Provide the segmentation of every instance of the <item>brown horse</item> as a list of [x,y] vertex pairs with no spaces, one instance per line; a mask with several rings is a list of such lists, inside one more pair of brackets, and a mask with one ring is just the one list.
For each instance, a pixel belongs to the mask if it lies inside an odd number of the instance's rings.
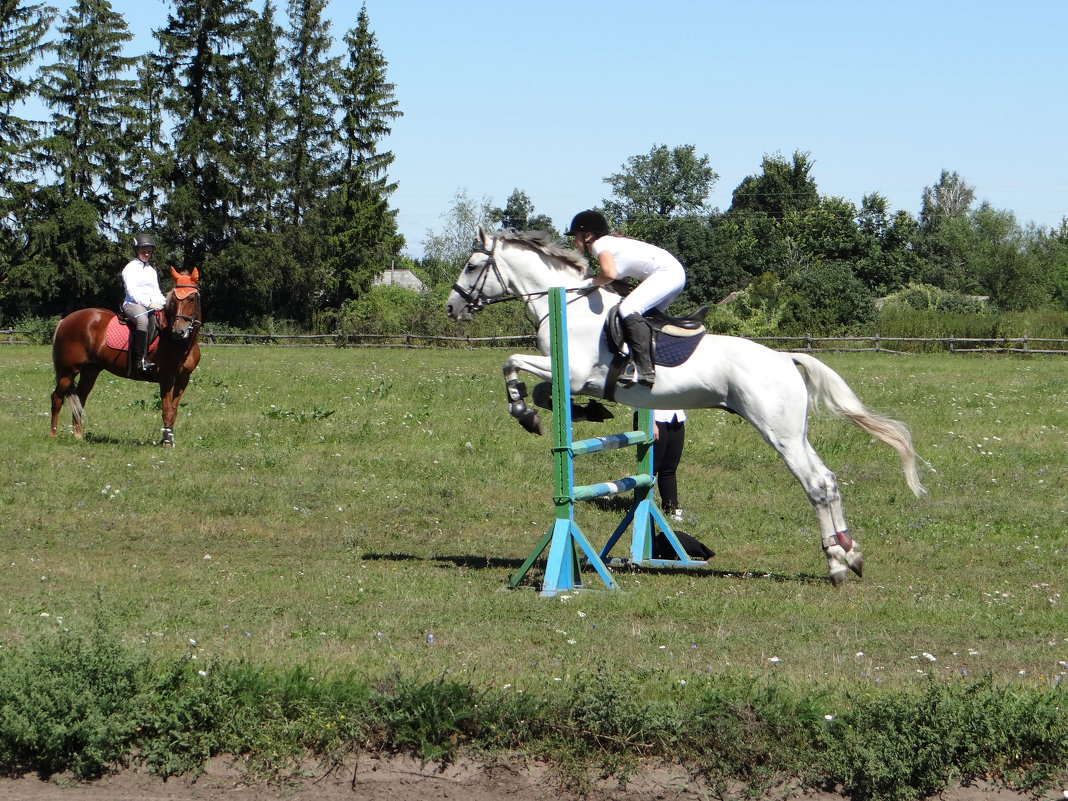
[[[160,315],[160,333],[153,359],[156,366],[148,378],[128,370],[129,351],[107,345],[106,334],[109,323],[117,317],[113,311],[97,308],[81,309],[61,319],[53,336],[53,362],[57,384],[51,396],[51,437],[56,436],[58,416],[65,402],[70,405],[73,418],[72,430],[75,437],[82,438],[82,417],[85,404],[101,370],[107,370],[115,375],[159,383],[163,424],[161,446],[173,446],[173,429],[179,401],[200,358],[198,332],[202,322],[202,306],[198,287],[199,271],[195,266],[189,275],[170,269],[176,286],[167,294],[165,306]],[[75,385],[75,378],[80,374],[80,379]]]

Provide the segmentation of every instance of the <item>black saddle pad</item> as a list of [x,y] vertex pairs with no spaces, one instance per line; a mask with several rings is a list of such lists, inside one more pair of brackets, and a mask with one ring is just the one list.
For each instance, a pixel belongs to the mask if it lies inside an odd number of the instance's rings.
[[682,364],[691,356],[703,337],[697,336],[676,337],[665,333],[661,331],[655,338],[654,349],[654,363],[659,366],[674,367]]

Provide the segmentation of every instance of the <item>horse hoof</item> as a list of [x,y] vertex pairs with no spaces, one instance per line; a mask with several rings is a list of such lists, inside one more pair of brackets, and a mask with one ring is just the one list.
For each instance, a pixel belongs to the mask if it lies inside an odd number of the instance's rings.
[[848,560],[848,566],[851,571],[859,577],[863,577],[864,557],[862,554],[858,553],[854,558]]
[[541,435],[542,433],[540,417],[536,411],[529,409],[517,417],[523,428],[527,431],[534,434]]
[[831,582],[834,587],[840,587],[846,580],[848,576],[848,572],[846,568],[843,567],[838,569],[830,571],[829,576]]

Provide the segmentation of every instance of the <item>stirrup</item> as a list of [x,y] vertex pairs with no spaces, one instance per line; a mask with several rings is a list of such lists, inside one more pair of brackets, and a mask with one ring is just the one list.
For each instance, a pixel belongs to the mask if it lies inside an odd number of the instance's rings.
[[625,387],[629,387],[633,386],[639,382],[639,378],[635,364],[632,361],[627,363],[617,379],[617,383],[621,386]]

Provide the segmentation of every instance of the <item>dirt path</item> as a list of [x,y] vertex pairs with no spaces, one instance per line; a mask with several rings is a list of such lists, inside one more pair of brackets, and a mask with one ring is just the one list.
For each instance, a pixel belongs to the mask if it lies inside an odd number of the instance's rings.
[[[241,772],[224,759],[213,760],[207,772],[196,780],[172,779],[166,782],[138,771],[127,771],[90,783],[80,784],[62,780],[42,781],[35,777],[0,780],[0,801],[39,801],[284,801],[426,801],[434,799],[462,799],[466,801],[633,801],[704,801],[711,797],[677,768],[655,768],[642,772],[621,789],[615,780],[596,782],[585,796],[561,791],[546,765],[521,763],[487,765],[461,761],[442,770],[405,757],[365,757],[326,777],[309,768],[309,777],[299,786],[277,787],[244,785]],[[985,784],[957,789],[941,796],[939,801],[1029,801],[1027,796]],[[842,801],[841,795],[782,792],[775,799],[802,798],[806,801]],[[1047,801],[1067,801],[1068,789],[1046,795]]]

